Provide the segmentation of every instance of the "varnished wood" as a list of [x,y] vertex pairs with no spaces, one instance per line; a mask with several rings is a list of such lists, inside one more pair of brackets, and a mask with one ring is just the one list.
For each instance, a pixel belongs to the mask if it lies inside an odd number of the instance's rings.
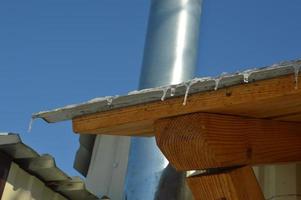
[[251,167],[245,166],[247,167],[243,167],[223,173],[211,175],[206,175],[188,178],[187,179],[188,184],[194,196],[195,200],[264,200],[264,197]]
[[272,120],[251,118],[225,115],[201,113],[197,113],[158,120],[155,124],[155,128],[157,144],[161,150],[173,166],[178,170],[189,170],[213,168],[237,166],[242,165],[251,165],[266,164],[301,161],[301,123],[287,122],[281,122]]
[[122,108],[83,116],[73,119],[73,129],[75,133],[90,134],[134,135],[137,136],[154,135],[154,129],[153,125],[156,120],[163,118],[198,112],[207,112],[225,114],[229,114],[261,118],[269,118],[273,119],[283,115],[295,114],[297,112],[301,113],[301,81],[298,82],[298,89],[295,88],[295,78],[293,74],[268,80],[259,81],[252,83],[239,85],[219,90],[194,94],[188,97],[187,105],[183,107],[183,97],[179,97],[167,100],[163,102],[161,101]]
[[109,127],[98,129],[103,133],[110,135],[114,135],[131,136],[140,136],[142,135],[147,137],[149,136],[153,136],[154,130],[153,122],[147,121],[141,121],[137,122],[132,122],[127,124],[123,124],[119,126],[113,127]]

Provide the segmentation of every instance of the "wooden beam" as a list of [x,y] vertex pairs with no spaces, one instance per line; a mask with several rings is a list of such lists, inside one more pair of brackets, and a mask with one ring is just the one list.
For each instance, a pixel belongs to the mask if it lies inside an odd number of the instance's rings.
[[214,168],[247,165],[270,164],[274,163],[293,162],[301,161],[301,123],[287,122],[282,122],[271,120],[214,114],[200,113],[196,113],[187,115],[158,120],[155,124],[156,138],[158,146],[173,166],[178,170],[188,171],[189,170]]
[[225,172],[221,172],[223,173],[208,175],[202,175],[194,177],[187,178],[188,184],[194,196],[195,200],[264,200],[264,197],[251,167],[247,166]]
[[208,112],[224,114],[229,114],[261,118],[272,118],[283,115],[288,115],[292,113],[301,113],[301,81],[298,82],[299,86],[297,90],[295,86],[295,79],[294,75],[288,75],[267,80],[259,81],[252,83],[239,85],[215,91],[206,92],[189,95],[187,105],[183,107],[183,97],[172,98],[162,102],[160,101],[123,108],[83,116],[73,119],[73,128],[74,132],[84,134],[101,134],[124,135],[133,135],[137,136],[154,135],[154,129],[153,125],[156,120],[163,118],[198,112]]

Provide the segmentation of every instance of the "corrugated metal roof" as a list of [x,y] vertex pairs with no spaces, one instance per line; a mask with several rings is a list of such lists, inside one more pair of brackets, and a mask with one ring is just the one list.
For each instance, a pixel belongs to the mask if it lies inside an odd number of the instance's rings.
[[[108,97],[96,98],[84,103],[72,105],[48,111],[39,112],[32,115],[33,119],[37,118],[41,118],[50,123],[73,119],[73,118],[87,114],[91,114],[119,108],[141,104],[155,101],[159,101],[180,96],[184,96],[183,101],[189,94],[205,92],[236,85],[262,80],[269,79],[290,74],[298,73],[300,69],[301,60],[296,60],[294,61],[284,62],[266,67],[259,68],[255,68],[244,71],[231,74],[223,74],[217,77],[210,77],[198,78],[179,84],[147,89],[139,91],[134,91],[122,96]],[[94,144],[95,136],[89,135],[84,136],[80,135],[80,148],[78,149],[74,165],[76,169],[84,175],[86,175],[88,170]]]
[[[68,200],[68,198],[57,192],[56,192],[46,185],[45,183],[35,176],[27,172],[14,162],[11,162],[9,170],[4,189],[2,195],[1,199],[6,200]],[[2,157],[7,157],[6,155],[0,152]]]
[[44,155],[40,155],[35,151],[31,148],[23,143],[19,135],[12,133],[0,133],[0,150],[11,157],[15,163],[16,163],[23,169],[33,175],[37,177],[53,190],[61,194],[71,200],[95,200],[100,199],[94,195],[87,190],[83,181],[78,177],[70,177],[57,167],[54,158],[50,155],[46,154]]

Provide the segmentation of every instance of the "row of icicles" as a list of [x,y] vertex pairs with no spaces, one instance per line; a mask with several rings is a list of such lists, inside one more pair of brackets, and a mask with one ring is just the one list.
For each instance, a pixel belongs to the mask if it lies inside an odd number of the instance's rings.
[[[186,91],[184,96],[183,105],[184,107],[187,103],[187,101],[190,89],[193,85],[199,82],[204,82],[204,81],[209,79],[210,78],[205,78],[197,79],[197,78],[183,84],[186,86]],[[175,95],[176,89],[176,87],[170,86],[162,89],[163,93],[162,98],[161,96],[161,101],[164,101],[166,97],[168,90],[170,90],[170,95],[171,97]],[[298,89],[298,79],[301,66],[301,65],[292,66],[294,67],[295,86],[295,89]],[[248,83],[250,75],[256,71],[252,70],[248,70],[240,74],[244,75],[243,76],[243,79],[244,83]],[[215,79],[215,86],[214,90],[216,90],[219,88],[219,84],[222,79],[226,77],[227,77],[228,74],[224,72],[221,76]]]
[[[204,78],[196,78],[184,83],[186,89],[183,102],[183,106],[187,105],[187,101],[189,94],[190,88],[197,83],[202,82],[204,82],[208,80],[212,80],[208,77]],[[167,86],[158,88],[159,89],[163,92],[161,99],[162,102],[166,99],[167,93],[170,89],[170,95],[171,97],[175,96],[176,92],[176,86]],[[87,103],[92,103],[102,101],[104,100],[107,101],[107,105],[110,106],[112,105],[114,99],[119,96],[111,97],[105,97],[92,99]],[[299,74],[301,67],[301,65],[297,65],[293,66],[294,70],[295,84],[295,89],[298,89],[298,80]],[[239,74],[243,75],[244,84],[249,82],[249,77],[253,72],[254,74],[255,70],[248,70],[241,73]],[[214,80],[215,80],[215,85],[214,90],[218,90],[220,82],[223,78],[227,77],[229,75],[226,73],[222,73],[222,75]],[[154,91],[151,89],[148,89],[140,91],[135,91],[128,93],[129,95],[134,94],[144,93],[148,91]],[[30,132],[31,131],[34,118],[32,118],[30,122],[28,131]]]

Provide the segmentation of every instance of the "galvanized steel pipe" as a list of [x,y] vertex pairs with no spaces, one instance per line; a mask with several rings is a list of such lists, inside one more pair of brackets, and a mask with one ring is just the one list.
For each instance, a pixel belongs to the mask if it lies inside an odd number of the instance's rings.
[[201,10],[201,4],[202,0],[152,0],[148,29],[146,40],[142,70],[140,81],[140,89],[154,87],[169,84],[176,84],[191,78],[195,75],[195,72],[197,60],[198,46],[199,33]]
[[[192,78],[195,74],[197,59],[202,0],[151,0],[151,6],[146,41],[145,45],[144,56],[139,88],[141,89],[179,83]],[[174,200],[191,199],[190,195],[185,185],[185,177],[183,173],[179,173],[174,170],[160,151],[157,146],[154,138],[132,138],[126,179],[125,196],[126,200]]]

